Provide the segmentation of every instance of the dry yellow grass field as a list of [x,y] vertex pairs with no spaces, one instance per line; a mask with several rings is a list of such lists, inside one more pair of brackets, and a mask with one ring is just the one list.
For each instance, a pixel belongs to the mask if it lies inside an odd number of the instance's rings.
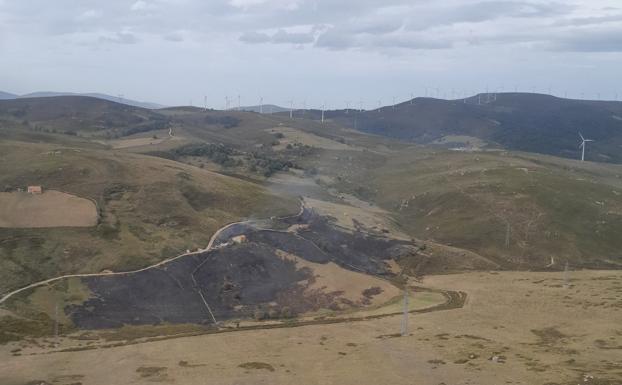
[[410,316],[410,336],[394,337],[400,330],[400,316],[359,322],[226,333],[75,352],[52,353],[45,347],[20,348],[20,344],[10,344],[0,347],[0,383],[8,385],[24,384],[35,380],[64,385],[80,382],[84,384],[150,384],[156,382],[186,384],[406,384],[437,385],[442,383],[490,385],[507,384],[537,385],[552,384],[619,384],[622,380],[622,366],[619,361],[622,342],[621,272],[603,271],[579,271],[570,273],[571,288],[564,287],[563,273],[473,273],[428,277],[424,282],[426,286],[465,290],[469,294],[467,305],[461,309]]
[[360,149],[343,143],[297,129],[283,126],[279,126],[267,130],[271,133],[281,133],[284,137],[280,140],[280,144],[274,148],[280,150],[285,148],[289,144],[297,143],[323,149],[332,150],[355,150]]
[[[344,298],[356,304],[362,304],[368,300],[370,305],[379,305],[387,302],[399,294],[399,290],[393,285],[387,281],[362,273],[350,271],[342,268],[333,262],[324,264],[309,262],[298,256],[280,251],[276,252],[281,258],[294,261],[297,268],[305,268],[310,269],[314,277],[314,281],[309,285],[307,291],[341,292],[339,298]],[[364,291],[373,287],[379,288],[381,292],[368,298],[363,295]]]
[[0,193],[0,227],[11,228],[35,228],[58,227],[88,227],[97,225],[97,209],[95,204],[90,200],[57,191],[49,190],[39,195],[34,195],[22,192]]

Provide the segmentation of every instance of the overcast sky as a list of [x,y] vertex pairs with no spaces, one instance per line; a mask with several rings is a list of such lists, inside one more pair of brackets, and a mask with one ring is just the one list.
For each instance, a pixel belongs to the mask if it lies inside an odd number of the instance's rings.
[[257,104],[261,95],[266,102],[283,105],[292,98],[297,106],[318,106],[324,103],[333,108],[344,106],[347,100],[357,106],[362,99],[365,108],[407,99],[413,94],[452,98],[487,90],[551,92],[560,96],[611,99],[622,98],[622,0],[507,1],[427,0],[129,0],[0,0],[0,90],[21,94],[36,91],[100,92],[171,105],[187,104],[202,105],[205,94],[211,107],[223,108],[227,95],[236,101],[239,93],[243,105]]

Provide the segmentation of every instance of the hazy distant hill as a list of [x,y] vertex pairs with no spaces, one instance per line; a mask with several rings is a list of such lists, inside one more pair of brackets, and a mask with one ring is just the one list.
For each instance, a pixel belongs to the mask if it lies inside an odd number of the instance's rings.
[[81,96],[48,96],[50,97],[26,98],[20,98],[0,101],[0,119],[6,121],[39,128],[50,131],[74,134],[80,132],[108,131],[110,135],[121,136],[168,128],[169,119],[153,110],[137,107],[93,97]]
[[239,109],[242,111],[253,112],[257,112],[257,113],[261,112],[265,114],[278,113],[283,112],[287,112],[290,110],[289,109],[275,105],[269,104],[265,104],[261,106],[258,105],[254,106],[243,106]]
[[[468,99],[451,101],[428,98],[419,98],[401,104],[363,112],[327,111],[326,117],[344,125],[363,131],[423,143],[430,143],[449,136],[470,136],[511,149],[574,158],[579,157],[579,132],[596,142],[589,144],[586,159],[596,161],[622,162],[622,102],[574,100],[539,94],[513,93],[504,93],[495,95],[477,95]],[[318,120],[317,111],[312,117]]]
[[1,91],[0,92],[0,100],[2,100],[13,99],[17,97],[17,95]]
[[156,103],[136,101],[134,100],[109,95],[100,93],[81,93],[59,92],[50,92],[46,91],[42,92],[35,92],[22,95],[17,95],[0,91],[0,100],[6,99],[25,98],[51,97],[60,96],[88,96],[124,104],[132,106],[150,109],[156,109],[166,107]]

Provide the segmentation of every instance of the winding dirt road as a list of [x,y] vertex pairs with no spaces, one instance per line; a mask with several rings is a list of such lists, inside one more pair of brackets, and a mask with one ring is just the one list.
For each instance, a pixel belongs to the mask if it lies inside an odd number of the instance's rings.
[[[0,306],[13,296],[29,289],[49,284],[67,278],[120,276],[133,274],[160,267],[183,257],[205,253],[215,248],[214,244],[221,234],[235,225],[252,224],[253,220],[247,220],[230,223],[217,230],[212,236],[206,248],[176,256],[137,270],[120,272],[73,274],[65,275],[37,282],[5,294],[0,300]],[[307,326],[325,324],[362,321],[401,315],[402,311],[398,313],[388,313],[370,316],[324,319],[302,320],[285,324],[254,325],[232,328],[228,327],[211,329],[197,334],[221,333],[235,331]],[[444,290],[435,290],[416,286],[415,290],[439,292],[446,298],[445,302],[427,308],[408,311],[414,314],[455,309],[463,307],[466,300],[467,294],[463,292]],[[183,333],[172,336],[163,336],[143,342],[186,336],[191,336],[198,333]],[[199,289],[198,293],[201,297],[215,325],[218,325],[209,305]],[[302,199],[299,214],[281,217],[280,219],[292,218],[303,214],[305,207],[304,201]],[[358,267],[349,265],[353,269],[369,273]],[[264,229],[277,232],[284,232],[278,230]],[[191,276],[195,283],[194,274],[195,270]],[[314,242],[310,242],[321,251]],[[377,277],[385,280],[385,277]]]
[[[185,253],[159,262],[155,264],[139,269],[130,271],[120,272],[85,273],[81,274],[72,274],[64,275],[36,282],[10,292],[4,295],[0,299],[0,306],[10,298],[19,293],[29,289],[45,285],[64,279],[71,278],[94,277],[120,276],[133,274],[160,267],[183,257],[204,253],[211,250],[216,239],[225,231],[231,227],[243,224],[249,224],[254,221],[249,220],[244,221],[239,221],[227,224],[216,231],[212,236],[206,248],[198,250],[194,252]],[[297,214],[281,217],[278,219],[286,219],[302,215],[305,208],[304,202],[301,199],[299,212]]]
[[91,273],[75,274],[63,275],[58,277],[52,278],[34,283],[15,290],[4,295],[0,300],[0,305],[1,305],[14,295],[29,289],[45,285],[64,279],[70,278],[93,277],[120,276],[133,274],[160,267],[183,257],[204,253],[209,251],[213,248],[213,244],[220,234],[224,231],[233,226],[241,224],[250,223],[250,221],[241,221],[231,223],[217,230],[210,239],[210,240],[206,248],[198,250],[194,252],[185,253],[159,262],[155,264],[136,270],[121,272],[113,272]]

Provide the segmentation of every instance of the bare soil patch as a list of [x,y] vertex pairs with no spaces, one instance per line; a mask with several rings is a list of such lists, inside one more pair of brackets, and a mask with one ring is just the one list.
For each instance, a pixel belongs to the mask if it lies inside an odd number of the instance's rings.
[[49,190],[39,195],[33,195],[21,192],[0,193],[0,227],[9,228],[36,228],[59,227],[90,227],[96,225],[98,217],[96,205],[92,201],[69,194],[53,190]]

